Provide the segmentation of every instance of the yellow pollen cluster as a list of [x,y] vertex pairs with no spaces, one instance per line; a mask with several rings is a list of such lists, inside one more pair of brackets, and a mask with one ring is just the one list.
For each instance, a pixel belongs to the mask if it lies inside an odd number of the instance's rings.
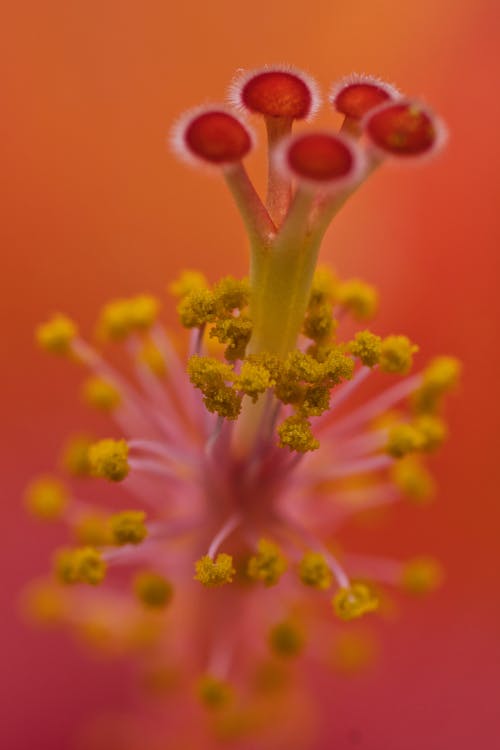
[[386,452],[394,458],[400,458],[408,454],[421,449],[423,444],[423,439],[421,433],[414,425],[407,423],[401,423],[394,426],[390,429],[386,446]]
[[353,583],[347,588],[342,588],[338,591],[333,600],[333,607],[335,612],[341,619],[346,621],[358,618],[366,614],[377,610],[379,605],[378,599],[370,589],[369,587],[362,583]]
[[219,710],[225,707],[230,703],[233,696],[233,692],[229,684],[210,675],[204,675],[199,681],[197,687],[197,692],[200,700],[205,707],[211,710]]
[[440,564],[432,558],[422,557],[408,561],[404,566],[401,578],[401,582],[404,589],[413,594],[419,595],[434,591],[440,586],[443,580],[443,572]]
[[79,548],[63,550],[58,553],[56,560],[56,572],[60,580],[65,584],[84,583],[93,585],[97,585],[103,581],[106,571],[106,564],[101,555],[97,550],[91,547],[83,547]]
[[121,341],[128,337],[131,333],[147,331],[155,322],[158,314],[160,305],[158,300],[150,295],[140,295],[132,298],[117,299],[110,302],[102,308],[98,324],[98,333],[103,339],[117,341]]
[[293,451],[303,453],[315,450],[319,448],[320,443],[314,436],[311,429],[311,425],[305,417],[297,416],[290,416],[281,423],[278,428],[279,443],[280,447],[286,447]]
[[186,270],[181,272],[180,276],[168,285],[168,291],[174,296],[180,298],[184,297],[192,292],[202,290],[208,288],[208,283],[206,277],[201,272],[194,270]]
[[351,632],[347,631],[341,633],[337,636],[333,656],[333,667],[342,674],[349,675],[357,674],[373,663],[377,650],[376,643],[369,632]]
[[103,439],[91,445],[88,452],[88,456],[92,475],[98,477],[104,478],[114,482],[122,481],[129,473],[128,454],[128,446],[126,440]]
[[202,327],[216,320],[216,304],[213,292],[208,289],[200,289],[189,292],[186,296],[182,297],[178,305],[177,310],[181,324],[187,328],[191,328]]
[[109,521],[113,542],[119,546],[130,544],[138,545],[147,537],[148,532],[145,524],[146,514],[142,511],[130,510],[121,512],[112,516]]
[[136,596],[141,603],[147,607],[153,609],[164,609],[171,601],[174,593],[172,584],[160,574],[149,571],[141,571],[134,576],[133,587]]
[[406,336],[400,335],[392,335],[385,338],[381,343],[380,359],[379,361],[381,370],[385,372],[403,375],[408,373],[412,366],[413,362],[413,354],[418,351],[418,347],[409,340]]
[[413,399],[413,404],[416,411],[422,413],[435,411],[439,408],[442,398],[446,393],[455,388],[459,380],[461,371],[461,364],[456,358],[443,356],[434,359],[424,371],[423,376],[422,385],[415,393]]
[[332,303],[336,301],[340,282],[331,269],[325,266],[318,266],[314,273],[310,294],[309,304],[312,306],[323,304],[327,302]]
[[63,468],[70,474],[76,477],[85,477],[89,476],[91,472],[88,454],[90,448],[92,444],[92,440],[87,436],[83,435],[77,435],[70,438],[65,445],[62,452],[61,461]]
[[41,348],[51,353],[62,355],[66,355],[71,353],[71,345],[78,333],[77,328],[72,320],[66,316],[58,314],[54,316],[47,322],[38,326],[35,333],[37,342]]
[[425,452],[432,452],[438,448],[446,438],[447,434],[446,426],[442,420],[432,415],[420,415],[413,422],[396,424],[390,429],[386,446],[387,453],[396,458],[400,458],[408,454],[416,451]]
[[379,363],[381,354],[382,344],[382,339],[378,335],[374,334],[367,330],[355,333],[354,340],[349,343],[349,350],[353,356],[357,357],[364,366],[373,367]]
[[103,378],[95,376],[87,379],[83,386],[82,394],[86,403],[99,410],[105,412],[110,412],[120,405],[121,401],[121,397],[120,393],[114,385]]
[[433,496],[434,488],[434,482],[430,473],[415,456],[407,456],[393,465],[391,475],[392,480],[396,485],[407,497],[415,502],[424,502]]
[[432,452],[439,448],[445,440],[447,436],[447,429],[443,420],[435,416],[426,414],[423,414],[415,419],[414,424],[421,436],[422,440],[421,450],[428,452]]
[[257,554],[249,559],[247,569],[247,573],[250,579],[263,582],[265,586],[271,586],[276,585],[287,568],[287,562],[280,549],[276,544],[266,539],[262,539],[258,541],[257,550]]
[[221,362],[213,358],[194,355],[188,361],[188,375],[194,386],[201,390],[204,403],[208,410],[228,419],[237,419],[241,409],[241,397],[228,383],[234,379],[235,375],[230,365]]
[[315,552],[307,552],[300,562],[299,569],[299,574],[300,580],[306,585],[321,590],[326,590],[330,588],[333,578],[331,571],[323,555]]
[[301,630],[295,623],[288,621],[284,621],[273,626],[269,634],[269,644],[274,653],[281,657],[288,658],[292,658],[298,656],[304,648],[305,641],[304,636]]
[[33,481],[28,487],[26,491],[25,498],[28,509],[36,516],[41,519],[49,521],[56,520],[62,517],[68,505],[68,495],[66,487],[58,480],[49,476],[45,476]]
[[333,304],[336,298],[336,293],[338,285],[338,280],[328,269],[320,268],[315,271],[309,301],[303,325],[303,332],[305,336],[315,342],[316,347],[327,345],[333,338],[336,330],[337,324],[333,317]]
[[337,298],[340,305],[349,311],[355,319],[361,321],[368,320],[373,317],[376,312],[378,305],[378,294],[375,288],[371,285],[359,279],[354,279],[341,282],[338,287],[337,292]]
[[138,362],[145,365],[155,376],[161,379],[167,375],[167,368],[164,356],[154,342],[147,338],[143,343],[141,348],[137,356]]
[[243,362],[239,375],[235,378],[234,383],[235,387],[240,390],[248,396],[255,402],[260,394],[264,393],[267,389],[271,387],[275,384],[269,371],[264,365],[247,360]]
[[235,310],[241,310],[248,306],[250,297],[250,286],[246,279],[241,280],[228,276],[220,280],[215,286],[213,291],[217,310],[219,316],[231,314]]
[[96,546],[98,547],[113,544],[113,538],[109,526],[108,517],[95,513],[87,513],[79,518],[74,527],[74,534],[79,544],[87,546]]
[[206,555],[196,562],[195,567],[196,574],[194,579],[208,587],[214,587],[226,584],[231,583],[236,573],[233,564],[233,560],[231,555],[224,553],[219,553],[215,560]]
[[67,604],[63,595],[59,588],[52,583],[44,582],[38,582],[29,588],[25,594],[23,603],[26,614],[34,620],[46,626],[52,626],[61,624],[65,619],[67,612]]

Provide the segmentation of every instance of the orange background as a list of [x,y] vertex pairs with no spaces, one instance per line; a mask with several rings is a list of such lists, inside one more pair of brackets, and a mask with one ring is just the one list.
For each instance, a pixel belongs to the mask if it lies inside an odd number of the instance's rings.
[[[23,583],[43,571],[60,531],[38,527],[23,515],[20,498],[26,479],[51,466],[66,432],[91,424],[75,396],[79,373],[38,353],[31,342],[34,324],[58,309],[78,318],[85,333],[91,331],[97,308],[109,297],[145,290],[164,295],[165,283],[185,264],[201,267],[214,279],[226,272],[244,273],[247,255],[242,230],[221,183],[180,166],[164,146],[167,128],[187,106],[221,98],[235,69],[286,60],[313,73],[324,89],[335,79],[353,70],[376,73],[432,103],[450,125],[451,141],[443,158],[420,169],[383,169],[352,200],[327,236],[323,257],[333,262],[342,274],[358,274],[377,284],[383,297],[379,330],[398,329],[418,341],[424,354],[455,353],[465,361],[464,384],[450,411],[452,438],[435,464],[440,482],[440,502],[427,512],[398,509],[388,530],[371,542],[373,550],[408,556],[424,550],[439,555],[448,569],[448,585],[432,602],[407,605],[401,624],[388,630],[383,660],[376,673],[324,693],[329,720],[316,749],[351,747],[354,741],[371,750],[438,750],[494,746],[499,649],[497,446],[497,355],[499,211],[500,131],[498,84],[499,13],[497,0],[342,0],[275,0],[188,2],[113,0],[29,0],[9,4],[1,29],[2,101],[1,267],[3,482],[2,588],[2,668],[3,748],[69,748],[77,726],[103,707],[126,708],[130,699],[123,666],[90,662],[66,639],[30,630],[19,619],[14,602]],[[262,164],[257,157],[251,167],[260,177]]]

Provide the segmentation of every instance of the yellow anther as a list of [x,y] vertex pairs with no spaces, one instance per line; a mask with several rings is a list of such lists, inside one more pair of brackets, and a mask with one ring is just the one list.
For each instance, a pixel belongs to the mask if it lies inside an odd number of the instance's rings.
[[319,344],[328,342],[332,337],[336,328],[336,322],[333,318],[332,304],[328,303],[322,303],[314,306],[310,305],[305,317],[303,327],[303,332],[305,336]]
[[236,317],[231,316],[218,320],[214,326],[210,329],[209,336],[216,339],[221,343],[228,344],[225,350],[224,355],[227,360],[232,361],[243,358],[245,354],[245,350],[251,336],[252,330],[252,325],[250,319],[244,315]]
[[401,578],[401,583],[404,589],[413,594],[419,595],[434,591],[442,584],[444,576],[442,568],[438,561],[432,558],[426,557],[411,559],[404,566]]
[[341,382],[352,378],[354,370],[354,361],[338,348],[331,348],[321,362],[321,376],[323,385],[333,388]]
[[129,474],[128,453],[128,443],[124,440],[104,439],[92,444],[89,449],[88,454],[92,475],[98,477],[104,478],[110,481],[121,481]]
[[167,290],[175,297],[181,298],[193,292],[204,290],[208,288],[208,283],[205,276],[200,272],[193,270],[184,270],[177,279],[170,283]]
[[181,298],[177,308],[181,324],[187,328],[194,328],[203,326],[216,320],[217,315],[215,298],[213,292],[207,289],[202,289],[197,291],[193,291]]
[[132,328],[131,315],[131,307],[130,300],[126,299],[116,299],[107,303],[102,309],[100,314],[97,328],[99,336],[107,340],[117,341],[121,341],[127,337],[130,333]]
[[156,321],[160,307],[160,303],[158,299],[151,295],[143,294],[129,299],[129,306],[130,326],[132,330],[143,331],[148,330]]
[[199,681],[197,687],[197,692],[200,700],[205,707],[211,710],[219,710],[225,707],[230,703],[233,696],[233,692],[229,684],[221,680],[210,675],[204,675]]
[[374,334],[367,330],[355,333],[354,340],[349,343],[349,352],[360,360],[364,366],[373,367],[379,363],[381,352],[381,346],[382,340],[379,336]]
[[279,443],[280,447],[287,447],[292,451],[296,451],[302,453],[315,450],[319,448],[319,442],[312,433],[310,424],[306,418],[301,416],[290,416],[281,423],[278,428]]
[[83,435],[77,435],[69,439],[63,449],[61,457],[61,462],[64,469],[73,476],[80,477],[89,476],[91,472],[88,454],[89,449],[92,444],[92,440],[88,437]]
[[113,300],[105,305],[101,312],[98,325],[98,332],[105,339],[121,341],[134,331],[144,331],[150,328],[156,320],[159,309],[159,301],[151,295],[139,295],[134,298]]
[[262,352],[258,354],[249,355],[245,361],[252,362],[250,363],[264,367],[268,372],[272,381],[276,382],[278,379],[283,369],[283,363],[275,355],[268,352]]
[[255,402],[260,394],[264,393],[268,388],[272,387],[275,383],[272,379],[270,373],[263,365],[254,363],[250,361],[245,361],[242,365],[240,373],[235,379],[234,384],[237,389],[242,391]]
[[351,312],[355,319],[360,320],[367,320],[373,317],[376,312],[378,305],[378,294],[375,287],[359,279],[351,279],[340,283],[337,289],[337,299],[342,306]]
[[26,504],[31,513],[41,519],[49,521],[55,520],[61,518],[68,505],[68,495],[66,487],[58,480],[49,476],[43,476],[33,481],[27,488],[25,495]]
[[257,545],[257,554],[251,557],[248,562],[247,570],[247,574],[250,579],[263,582],[267,587],[276,585],[287,568],[287,562],[280,549],[276,544],[266,539],[260,539]]
[[331,587],[333,577],[330,569],[323,555],[316,552],[307,552],[300,562],[299,569],[299,576],[301,581],[306,585],[318,589],[325,590]]
[[106,564],[101,555],[97,550],[91,547],[81,547],[81,548],[61,550],[57,556],[56,561],[56,572],[60,580],[64,583],[70,584],[77,583],[87,583],[92,585],[96,585],[102,582],[105,576],[106,570]]
[[377,654],[377,645],[369,632],[360,633],[347,631],[337,634],[332,660],[334,669],[346,675],[356,674],[372,664]]
[[128,544],[138,545],[147,537],[148,533],[145,523],[146,515],[143,511],[130,510],[121,512],[112,516],[109,520],[111,532],[114,544],[121,546]]
[[232,382],[236,377],[233,369],[228,365],[212,358],[195,355],[189,359],[187,368],[189,377],[194,386],[201,390],[204,396],[203,401],[208,410],[228,419],[236,419],[241,411],[241,395],[226,382]]
[[427,452],[432,452],[441,446],[447,436],[447,429],[443,420],[435,416],[428,414],[422,414],[414,420],[413,425],[419,433],[421,437],[421,443],[420,450]]
[[341,588],[334,597],[332,602],[335,613],[343,620],[351,620],[362,616],[378,609],[379,601],[369,587],[362,583],[353,583],[347,588]]
[[227,315],[231,313],[236,309],[241,310],[249,304],[250,288],[247,279],[239,280],[229,276],[220,280],[215,286],[213,292],[216,302],[217,310],[219,315]]
[[290,658],[298,656],[304,648],[305,640],[302,630],[294,623],[290,621],[282,621],[271,628],[269,635],[269,644],[274,653],[281,657]]
[[159,378],[164,378],[167,373],[167,368],[164,356],[153,341],[147,339],[143,344],[138,354],[138,361],[143,364],[155,375]]
[[386,452],[391,456],[395,458],[401,458],[408,454],[421,449],[423,444],[423,439],[421,431],[411,424],[403,423],[394,425],[389,431],[388,438],[385,448]]
[[409,340],[406,336],[400,335],[391,335],[382,340],[380,356],[380,369],[386,373],[404,374],[408,373],[412,366],[413,362],[413,354],[418,351],[418,347]]
[[311,416],[319,416],[329,409],[330,403],[330,388],[318,385],[316,386],[311,386],[306,388],[303,395],[303,399],[300,405],[300,409],[301,413],[308,417]]
[[77,327],[71,319],[63,315],[57,314],[45,323],[38,326],[35,334],[37,342],[40,347],[51,353],[62,355],[66,355],[71,353],[71,346],[73,341],[77,335]]
[[339,283],[339,281],[333,272],[328,267],[318,267],[314,274],[311,290],[309,303],[309,307],[313,307],[327,302],[331,303],[335,301]]
[[160,574],[150,571],[141,571],[134,576],[133,585],[134,591],[137,597],[146,607],[154,609],[163,609],[169,604],[173,596],[173,587],[171,583]]
[[442,397],[448,392],[456,387],[461,373],[461,363],[456,358],[444,356],[433,359],[424,372],[421,387],[414,393],[413,404],[417,412],[433,412],[439,407]]
[[301,381],[311,384],[315,384],[323,378],[324,373],[322,368],[315,358],[299,350],[292,350],[287,356],[282,368],[282,379],[286,381]]
[[109,545],[113,543],[113,539],[107,517],[96,513],[88,513],[79,518],[74,527],[74,532],[77,542],[84,546],[88,546],[97,547]]
[[194,579],[208,587],[213,587],[231,583],[236,572],[233,566],[233,560],[231,555],[224,553],[219,553],[215,560],[206,555],[196,562],[195,567],[196,574]]
[[23,594],[23,609],[28,617],[45,626],[52,626],[57,625],[63,622],[67,613],[67,609],[65,599],[59,588],[52,584],[47,582],[38,582],[28,588]]
[[392,481],[412,500],[416,502],[423,502],[429,499],[432,495],[434,491],[434,482],[432,476],[416,457],[412,456],[408,456],[394,464],[391,474]]
[[95,408],[104,412],[112,412],[121,402],[121,394],[113,384],[106,380],[96,376],[87,379],[83,386],[83,397],[86,403]]

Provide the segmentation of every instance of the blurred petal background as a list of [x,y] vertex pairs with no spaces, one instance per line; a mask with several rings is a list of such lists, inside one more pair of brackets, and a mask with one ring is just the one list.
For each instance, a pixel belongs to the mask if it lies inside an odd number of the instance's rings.
[[[201,267],[213,279],[227,272],[244,273],[247,259],[242,229],[222,184],[179,165],[165,147],[166,131],[179,112],[196,103],[221,99],[236,68],[283,61],[305,68],[326,88],[333,80],[352,71],[375,73],[431,103],[446,119],[452,136],[447,151],[439,160],[420,169],[382,169],[348,205],[328,234],[323,256],[345,274],[361,275],[378,286],[383,300],[377,329],[407,333],[420,344],[424,357],[441,352],[459,355],[465,362],[464,383],[450,410],[452,437],[435,463],[440,488],[439,501],[428,510],[398,509],[386,527],[360,532],[364,548],[405,557],[425,551],[439,556],[447,570],[447,586],[432,599],[403,604],[401,620],[382,629],[382,655],[377,669],[358,678],[324,685],[322,707],[325,719],[313,749],[361,747],[371,750],[459,750],[474,746],[493,747],[499,736],[498,718],[500,598],[498,594],[498,347],[500,108],[498,93],[500,9],[496,0],[286,0],[186,2],[115,0],[21,0],[3,9],[0,52],[3,80],[0,148],[2,152],[1,214],[2,426],[2,669],[0,743],[3,748],[70,748],[80,727],[103,709],[126,710],[132,700],[126,665],[90,660],[71,640],[30,628],[19,618],[18,596],[25,582],[45,571],[52,548],[63,538],[59,530],[41,528],[24,515],[21,498],[24,485],[31,475],[51,468],[65,434],[92,423],[77,399],[78,374],[35,351],[32,331],[37,322],[55,310],[69,313],[90,333],[97,309],[107,298],[145,290],[164,296],[166,283],[184,265]],[[263,168],[257,157],[251,168],[260,176]],[[330,122],[325,108],[320,122]]]

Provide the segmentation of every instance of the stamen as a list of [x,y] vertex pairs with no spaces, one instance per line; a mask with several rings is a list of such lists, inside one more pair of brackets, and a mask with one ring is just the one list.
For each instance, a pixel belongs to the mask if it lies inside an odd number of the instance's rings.
[[215,536],[210,544],[207,554],[213,560],[220,546],[232,533],[240,524],[242,520],[241,514],[236,513],[230,517]]
[[421,385],[422,379],[422,374],[417,374],[403,380],[353,411],[341,420],[333,424],[329,430],[329,435],[337,437],[345,433],[377,416],[390,408],[411,394]]
[[357,476],[387,468],[394,463],[394,458],[388,455],[381,454],[367,457],[362,459],[350,461],[310,475],[307,482],[312,484],[325,481],[331,481],[352,476]]

